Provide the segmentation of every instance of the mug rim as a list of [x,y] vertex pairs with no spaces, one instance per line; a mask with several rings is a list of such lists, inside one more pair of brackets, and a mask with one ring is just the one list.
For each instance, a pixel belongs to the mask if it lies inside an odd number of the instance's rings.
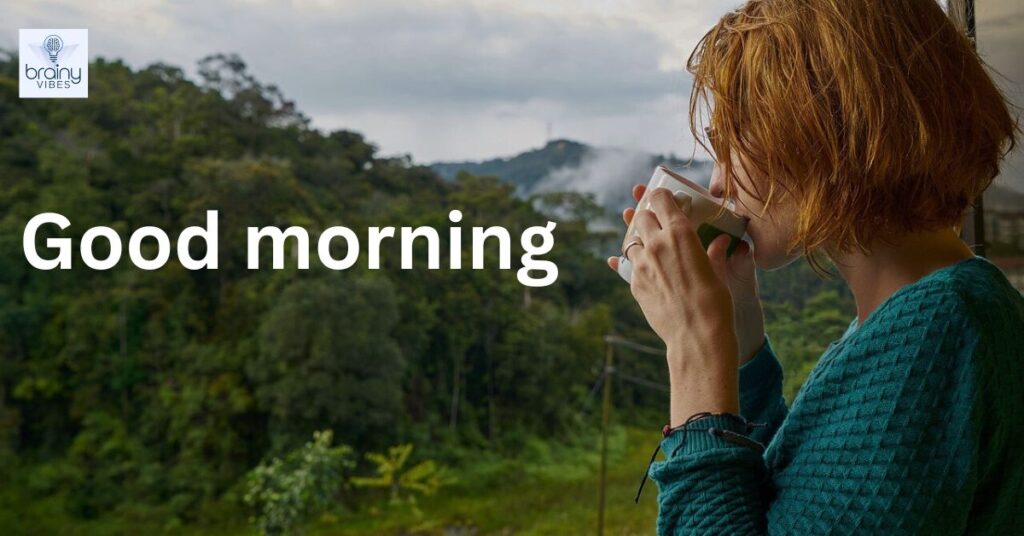
[[663,164],[659,164],[656,171],[663,171],[671,177],[677,180],[703,197],[707,200],[716,204],[725,206],[731,212],[735,212],[735,203],[724,199],[717,198],[711,195],[708,189],[682,175]]

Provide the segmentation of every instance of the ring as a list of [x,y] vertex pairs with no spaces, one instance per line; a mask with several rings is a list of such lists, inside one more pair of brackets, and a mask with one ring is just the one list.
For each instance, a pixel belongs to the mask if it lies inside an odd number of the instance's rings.
[[628,259],[628,252],[631,247],[635,245],[643,245],[640,239],[638,238],[630,241],[625,247],[622,254],[624,258]]

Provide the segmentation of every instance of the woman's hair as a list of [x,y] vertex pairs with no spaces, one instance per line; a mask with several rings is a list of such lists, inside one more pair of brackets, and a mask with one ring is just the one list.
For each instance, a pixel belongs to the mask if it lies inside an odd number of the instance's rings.
[[[686,63],[695,80],[690,102],[690,127],[700,144],[707,148],[695,123],[709,120],[711,147],[724,172],[726,198],[731,198],[735,184],[768,207],[779,187],[797,203],[797,228],[789,249],[800,243],[813,270],[825,273],[813,257],[818,248],[867,252],[873,239],[948,226],[960,229],[965,211],[998,173],[1001,158],[1013,148],[1019,129],[1005,98],[986,72],[970,41],[949,19],[935,0],[752,0],[724,17],[702,39]],[[733,156],[743,163],[756,194],[736,179]]]

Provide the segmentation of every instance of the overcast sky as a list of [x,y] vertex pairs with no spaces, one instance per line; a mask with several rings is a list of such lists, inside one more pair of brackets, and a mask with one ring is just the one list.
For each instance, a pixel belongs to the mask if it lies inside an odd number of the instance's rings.
[[411,153],[417,162],[509,155],[545,143],[548,134],[598,144],[688,155],[692,146],[685,123],[689,81],[683,67],[689,51],[708,27],[740,2],[696,0],[525,0],[499,2],[480,0],[301,0],[287,3],[256,0],[118,1],[75,1],[2,2],[0,16],[4,24],[0,47],[16,49],[17,28],[89,28],[91,56],[122,59],[138,68],[158,60],[181,66],[193,74],[196,60],[211,52],[238,52],[261,81],[277,84],[321,129],[350,128],[363,133],[386,154]]
[[[0,47],[15,50],[18,28],[89,28],[91,55],[122,59],[137,68],[159,60],[181,66],[193,74],[196,60],[213,52],[238,52],[262,82],[277,84],[321,129],[348,128],[362,132],[386,154],[410,153],[417,162],[509,155],[544,144],[549,134],[596,144],[689,156],[692,146],[685,119],[690,80],[684,70],[685,60],[698,39],[720,16],[742,2],[730,0],[314,0],[275,2],[260,0],[188,0],[171,2],[92,0],[88,2],[50,1],[6,1],[0,4]],[[1019,0],[979,0],[979,38],[1006,44],[982,49],[1000,64],[1002,74],[1016,81],[1023,80],[1020,55],[1009,50],[1011,42],[1022,47]]]

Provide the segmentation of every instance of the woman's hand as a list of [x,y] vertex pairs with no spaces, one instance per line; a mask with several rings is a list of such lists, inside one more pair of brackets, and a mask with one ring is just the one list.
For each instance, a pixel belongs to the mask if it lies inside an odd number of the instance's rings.
[[[760,300],[752,249],[748,241],[742,241],[726,261],[725,280],[732,297],[735,325],[738,347],[738,361],[741,366],[752,358],[764,344],[765,330],[763,308]],[[717,244],[712,243],[707,253],[710,259],[718,258],[720,253],[723,257],[728,243]],[[646,186],[642,184],[636,184],[632,191],[634,199],[639,202],[645,192]],[[623,213],[623,220],[628,226],[635,214],[635,208],[626,208]],[[611,257],[608,261],[610,267],[617,272],[619,257]]]
[[672,396],[671,420],[673,427],[693,414],[702,411],[738,413],[738,351],[731,294],[726,282],[728,268],[725,257],[729,237],[724,235],[714,239],[706,255],[694,224],[676,203],[671,191],[660,187],[650,194],[652,210],[639,210],[633,217],[642,244],[629,248],[628,258],[633,265],[631,290],[652,328],[666,344]]

